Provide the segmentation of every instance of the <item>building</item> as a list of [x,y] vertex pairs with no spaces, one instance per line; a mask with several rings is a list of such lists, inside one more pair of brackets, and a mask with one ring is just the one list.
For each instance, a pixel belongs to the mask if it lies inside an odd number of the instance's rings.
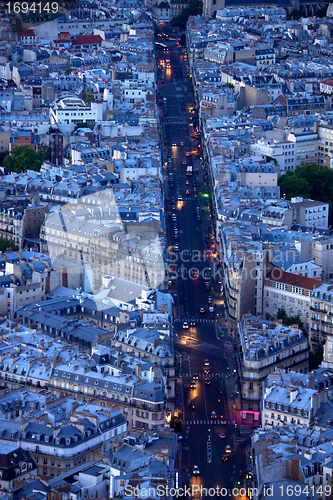
[[300,426],[309,426],[314,416],[322,404],[327,401],[327,392],[324,390],[319,392],[313,389],[290,384],[288,386],[272,385],[266,388],[262,403],[262,427],[267,428],[275,428],[284,425],[288,423]]
[[63,134],[61,134],[59,130],[58,132],[54,132],[50,134],[50,159],[51,163],[57,166],[63,164],[64,151],[63,138]]
[[28,195],[22,196],[6,196],[0,197],[0,237],[13,241],[17,245],[20,250],[24,248],[30,248],[39,247],[38,243],[41,226],[44,222],[48,209],[48,204],[44,203],[34,203],[32,198]]
[[321,229],[328,229],[329,213],[329,204],[309,199],[304,199],[301,197],[296,197],[291,199],[291,207],[293,211],[293,223],[301,226],[305,226],[310,228]]
[[23,481],[28,478],[36,476],[37,470],[36,465],[29,452],[14,444],[9,444],[1,443],[0,460],[0,489],[12,492],[14,484],[17,480]]
[[279,309],[283,309],[288,316],[299,316],[307,330],[310,328],[310,301],[316,287],[321,284],[321,280],[283,271],[278,268],[273,268],[264,280],[263,313],[270,316],[275,317]]
[[263,396],[263,383],[268,375],[278,367],[289,369],[294,368],[301,372],[307,372],[308,368],[309,352],[308,340],[300,329],[295,325],[291,327],[283,326],[281,321],[268,321],[246,314],[238,326],[240,342],[239,367],[243,406],[242,419],[258,423],[260,415],[260,403]]
[[318,344],[324,344],[327,339],[330,339],[333,334],[333,323],[332,319],[333,313],[333,285],[325,283],[321,283],[313,292],[310,302],[310,332],[309,339],[313,350]]

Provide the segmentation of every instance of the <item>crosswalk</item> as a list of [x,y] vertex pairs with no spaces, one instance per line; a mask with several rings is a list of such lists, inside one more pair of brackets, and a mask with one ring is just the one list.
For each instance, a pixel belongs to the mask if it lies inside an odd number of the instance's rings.
[[213,420],[188,420],[183,423],[186,425],[222,425],[231,423],[228,421],[230,420],[211,419]]
[[[204,318],[200,318],[195,320],[197,324],[198,323],[213,323],[217,321],[217,319],[210,319]],[[173,320],[176,322],[187,322],[189,325],[191,320],[192,319],[186,318],[179,319],[177,318]]]
[[[226,374],[224,373],[210,373],[206,375],[206,374],[200,372],[196,375],[200,378],[226,378]],[[181,375],[183,379],[184,378],[191,378],[193,374],[191,373],[193,372],[188,372],[186,373]]]

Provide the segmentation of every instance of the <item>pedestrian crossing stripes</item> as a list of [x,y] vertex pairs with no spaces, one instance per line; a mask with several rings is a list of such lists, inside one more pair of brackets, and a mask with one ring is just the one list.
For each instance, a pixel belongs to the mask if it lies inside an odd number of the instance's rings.
[[[204,318],[200,318],[195,320],[197,324],[198,323],[206,323],[208,322],[213,323],[217,321],[217,319],[210,319]],[[188,318],[186,319],[176,319],[173,321],[178,322],[185,322],[190,323],[191,320]]]
[[[197,376],[200,378],[222,378],[226,376],[226,374],[222,373],[212,373],[205,375],[207,374],[202,373],[198,373]],[[191,372],[182,375],[183,378],[190,378],[192,377],[192,373]]]
[[227,420],[214,419],[210,420],[189,420],[185,421],[185,425],[220,425],[229,424],[229,421]]

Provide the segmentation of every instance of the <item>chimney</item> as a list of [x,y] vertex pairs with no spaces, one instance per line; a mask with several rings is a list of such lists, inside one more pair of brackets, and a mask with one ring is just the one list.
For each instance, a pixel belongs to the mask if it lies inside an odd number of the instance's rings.
[[140,380],[142,377],[142,365],[140,363],[136,363],[135,368],[135,374]]
[[290,402],[291,404],[294,400],[295,401],[296,398],[298,394],[298,389],[291,389],[290,394]]

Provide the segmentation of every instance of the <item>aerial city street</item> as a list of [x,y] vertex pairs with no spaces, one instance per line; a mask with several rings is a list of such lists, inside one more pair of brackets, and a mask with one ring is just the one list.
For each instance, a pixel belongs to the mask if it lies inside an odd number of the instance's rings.
[[231,500],[333,499],[333,4],[320,0],[112,0],[57,2],[2,2],[0,24],[0,500],[65,500],[104,499],[155,500],[227,498]]

